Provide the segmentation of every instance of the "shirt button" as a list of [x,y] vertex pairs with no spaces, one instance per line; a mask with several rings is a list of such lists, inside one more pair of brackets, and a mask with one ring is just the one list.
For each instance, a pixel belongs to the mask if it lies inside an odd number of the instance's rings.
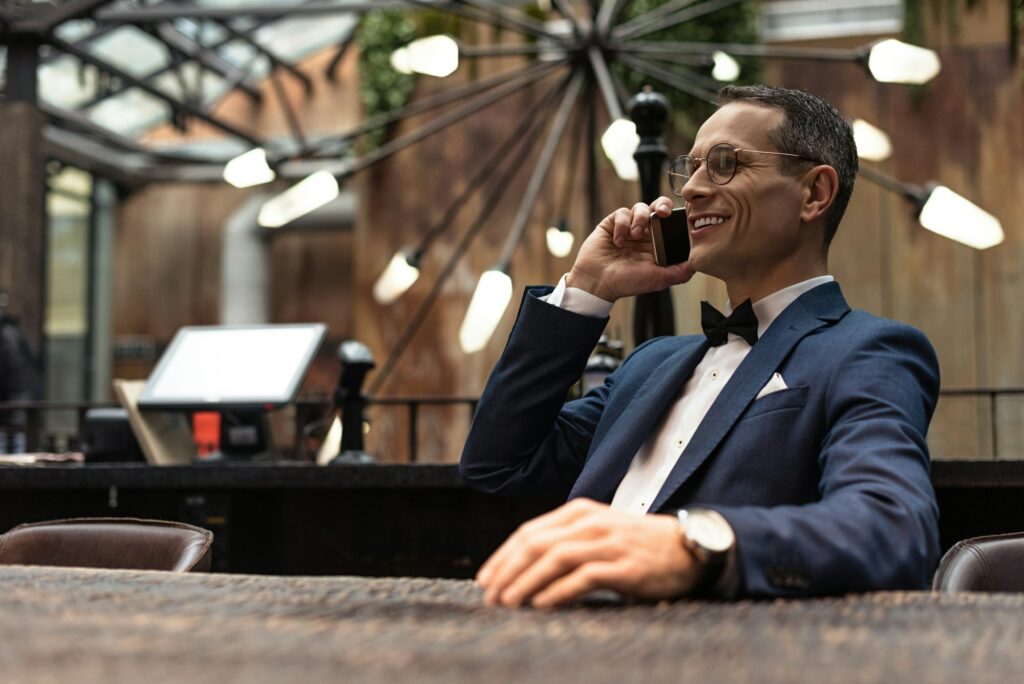
[[684,443],[682,439],[677,439],[675,442],[675,446],[679,449],[683,448]]
[[711,379],[716,381],[719,376],[719,371],[714,369],[711,373]]

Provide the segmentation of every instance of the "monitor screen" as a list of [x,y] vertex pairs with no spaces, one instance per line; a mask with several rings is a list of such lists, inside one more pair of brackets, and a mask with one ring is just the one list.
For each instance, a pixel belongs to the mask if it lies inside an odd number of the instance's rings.
[[301,324],[209,327],[191,326],[180,329],[148,379],[138,403],[141,408],[176,408],[202,410],[258,408],[285,405],[294,400],[300,385],[326,333],[325,324]]

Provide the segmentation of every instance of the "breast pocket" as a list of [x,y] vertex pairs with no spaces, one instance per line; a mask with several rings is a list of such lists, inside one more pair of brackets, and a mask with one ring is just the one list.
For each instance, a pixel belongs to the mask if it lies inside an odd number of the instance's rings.
[[806,405],[809,389],[807,385],[792,387],[772,393],[754,401],[743,416],[745,419],[771,412],[789,409],[799,409]]

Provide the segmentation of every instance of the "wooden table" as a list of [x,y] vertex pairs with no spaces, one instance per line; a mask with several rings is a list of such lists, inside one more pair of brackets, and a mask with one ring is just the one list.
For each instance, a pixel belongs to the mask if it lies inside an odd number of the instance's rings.
[[179,575],[164,573],[0,567],[0,680],[15,683],[102,682],[106,684],[317,682],[585,682],[589,684],[639,682],[1012,682],[1024,671],[1024,595],[888,593],[804,601],[718,603],[688,602],[628,605],[605,600],[551,612],[486,608],[472,582],[458,580],[279,577],[244,575]]

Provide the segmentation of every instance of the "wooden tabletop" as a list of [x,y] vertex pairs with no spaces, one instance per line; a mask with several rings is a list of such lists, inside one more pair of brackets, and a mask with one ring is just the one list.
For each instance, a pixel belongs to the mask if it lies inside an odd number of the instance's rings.
[[57,569],[7,566],[0,568],[0,681],[24,683],[102,682],[108,684],[315,682],[609,682],[1002,682],[1017,681],[1024,670],[1024,595],[889,593],[803,601],[712,603],[685,601],[627,605],[606,599],[551,612],[486,608],[472,582],[454,580],[279,577]]

